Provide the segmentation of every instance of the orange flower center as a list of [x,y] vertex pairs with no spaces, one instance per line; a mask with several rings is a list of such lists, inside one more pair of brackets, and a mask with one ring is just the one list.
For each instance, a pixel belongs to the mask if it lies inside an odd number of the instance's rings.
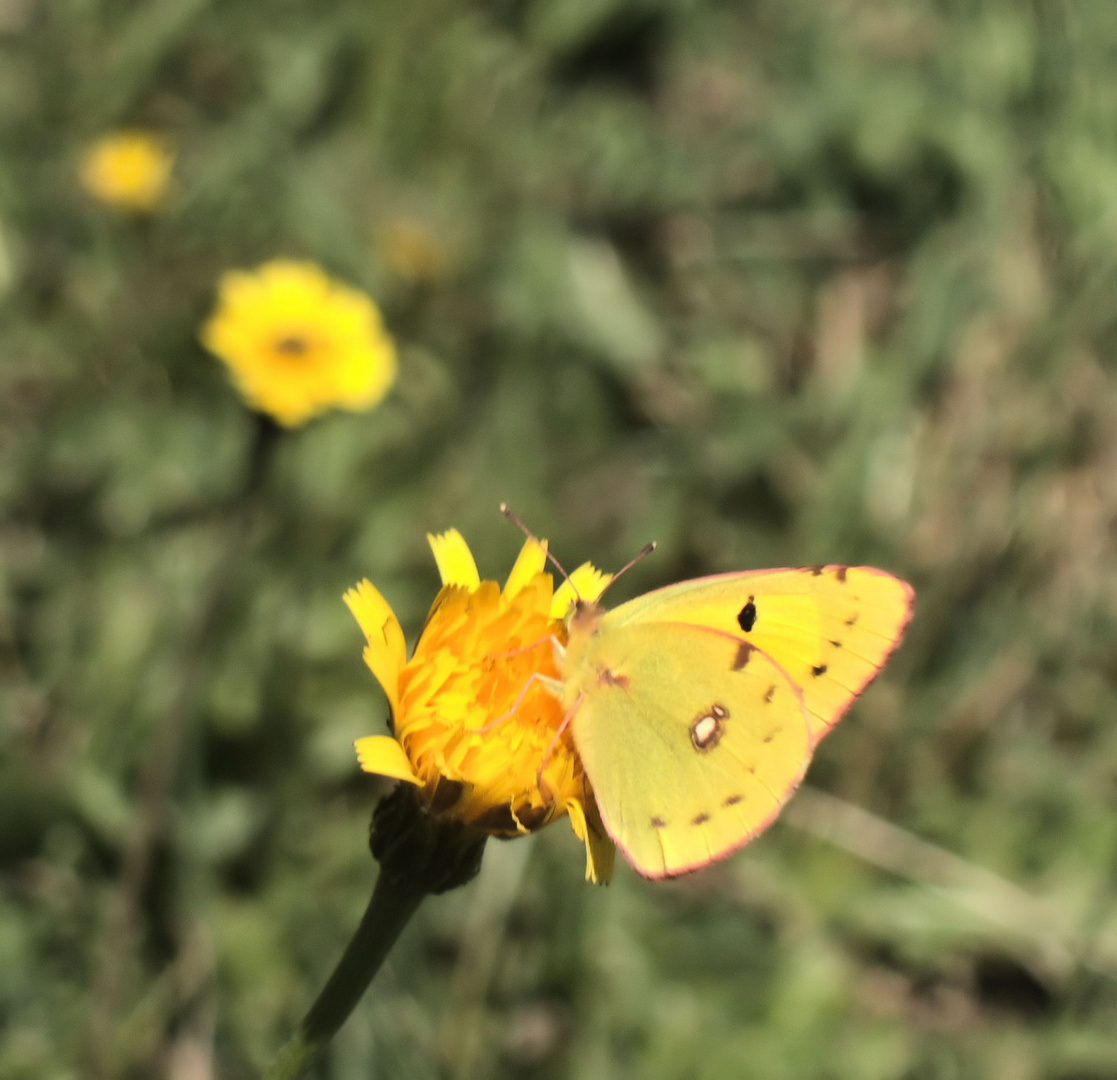
[[273,345],[273,350],[281,359],[294,366],[302,366],[312,359],[313,347],[307,336],[298,332],[289,332],[278,338]]

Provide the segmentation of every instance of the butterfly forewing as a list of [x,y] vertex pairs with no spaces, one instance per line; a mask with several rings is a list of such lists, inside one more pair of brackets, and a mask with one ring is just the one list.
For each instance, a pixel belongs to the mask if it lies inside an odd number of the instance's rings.
[[727,574],[688,581],[646,594],[605,614],[601,628],[608,632],[646,623],[677,622],[713,628],[746,640],[769,655],[801,691],[814,743],[832,727],[875,675],[901,639],[912,610],[913,592],[905,582],[874,568],[831,566]]
[[768,825],[799,782],[810,758],[809,723],[798,691],[774,660],[731,635],[683,623],[666,625],[657,621],[654,625],[633,624],[590,637],[574,652],[576,669],[564,672],[564,680],[582,696],[572,722],[575,741],[607,829],[635,869],[648,877],[682,874],[732,852]]

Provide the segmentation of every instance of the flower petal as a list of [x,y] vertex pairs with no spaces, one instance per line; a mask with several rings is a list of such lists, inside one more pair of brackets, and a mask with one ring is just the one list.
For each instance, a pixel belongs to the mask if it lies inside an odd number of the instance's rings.
[[608,836],[600,820],[596,805],[590,796],[589,815],[580,799],[572,798],[566,801],[565,808],[575,835],[585,843],[587,858],[585,880],[608,885],[612,875],[615,859],[615,845]]
[[416,777],[405,752],[396,740],[388,736],[369,736],[354,741],[360,765],[363,771],[380,775],[420,785],[421,781]]
[[364,652],[364,660],[384,690],[394,715],[399,712],[399,677],[406,662],[406,649],[402,630],[396,617],[383,597],[369,581],[365,580],[345,593],[343,597],[369,642]]
[[444,585],[452,584],[465,586],[472,591],[480,585],[480,577],[474,559],[465,541],[456,529],[451,529],[439,535],[428,534],[427,538],[430,545]]
[[569,579],[556,590],[552,601],[550,613],[551,617],[559,619],[564,618],[572,604],[578,599],[588,602],[596,601],[613,577],[594,568],[592,564],[587,562],[580,566],[571,573]]
[[525,542],[509,575],[502,594],[505,599],[511,600],[537,575],[543,570],[546,564],[546,541],[540,541],[529,537]]
[[591,794],[586,810],[588,850],[588,869],[594,882],[606,885],[610,882],[614,867],[616,852],[616,846],[605,827],[596,803]]

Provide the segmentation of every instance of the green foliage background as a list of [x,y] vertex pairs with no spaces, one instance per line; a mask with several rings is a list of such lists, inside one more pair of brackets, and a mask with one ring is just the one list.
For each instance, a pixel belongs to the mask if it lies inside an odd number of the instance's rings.
[[[652,537],[661,547],[618,588],[625,596],[696,573],[757,566],[866,561],[910,579],[918,611],[903,651],[820,751],[808,780],[843,803],[807,792],[769,833],[730,861],[672,884],[648,884],[622,866],[608,890],[583,884],[583,854],[565,826],[489,850],[480,880],[425,905],[319,1070],[322,1077],[1103,1080],[1117,1076],[1117,700],[1117,389],[1117,6],[1102,0],[85,0],[0,1],[0,861],[0,1077],[92,1076],[86,1054],[97,966],[113,955],[123,980],[111,1025],[96,1034],[113,1076],[256,1076],[313,999],[356,923],[376,874],[365,839],[378,782],[357,772],[351,740],[383,729],[385,708],[340,593],[368,575],[414,634],[438,585],[423,533],[458,526],[488,577],[503,578],[521,541],[495,509],[506,498],[565,562],[617,567]],[[281,438],[228,598],[204,642],[201,675],[175,772],[168,824],[131,938],[105,941],[145,752],[168,712],[211,572],[226,548],[256,424],[196,340],[221,271],[278,256],[309,257],[376,296],[402,352],[399,386],[376,412],[328,417]],[[123,124],[157,128],[178,146],[174,193],[150,220],[98,208],[78,187],[74,166],[88,140]],[[398,261],[383,238],[405,226],[437,256],[425,274]]]

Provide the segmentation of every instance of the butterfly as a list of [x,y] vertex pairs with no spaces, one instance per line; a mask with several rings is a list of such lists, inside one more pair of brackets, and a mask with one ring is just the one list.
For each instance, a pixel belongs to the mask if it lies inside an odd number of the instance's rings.
[[802,779],[817,744],[869,684],[901,640],[913,610],[914,592],[907,583],[879,569],[827,564],[808,568],[737,572],[690,580],[653,591],[609,610],[581,599],[566,614],[567,644],[556,652],[561,679],[555,686],[607,832],[637,873],[653,879],[692,872],[735,851],[770,825]]

